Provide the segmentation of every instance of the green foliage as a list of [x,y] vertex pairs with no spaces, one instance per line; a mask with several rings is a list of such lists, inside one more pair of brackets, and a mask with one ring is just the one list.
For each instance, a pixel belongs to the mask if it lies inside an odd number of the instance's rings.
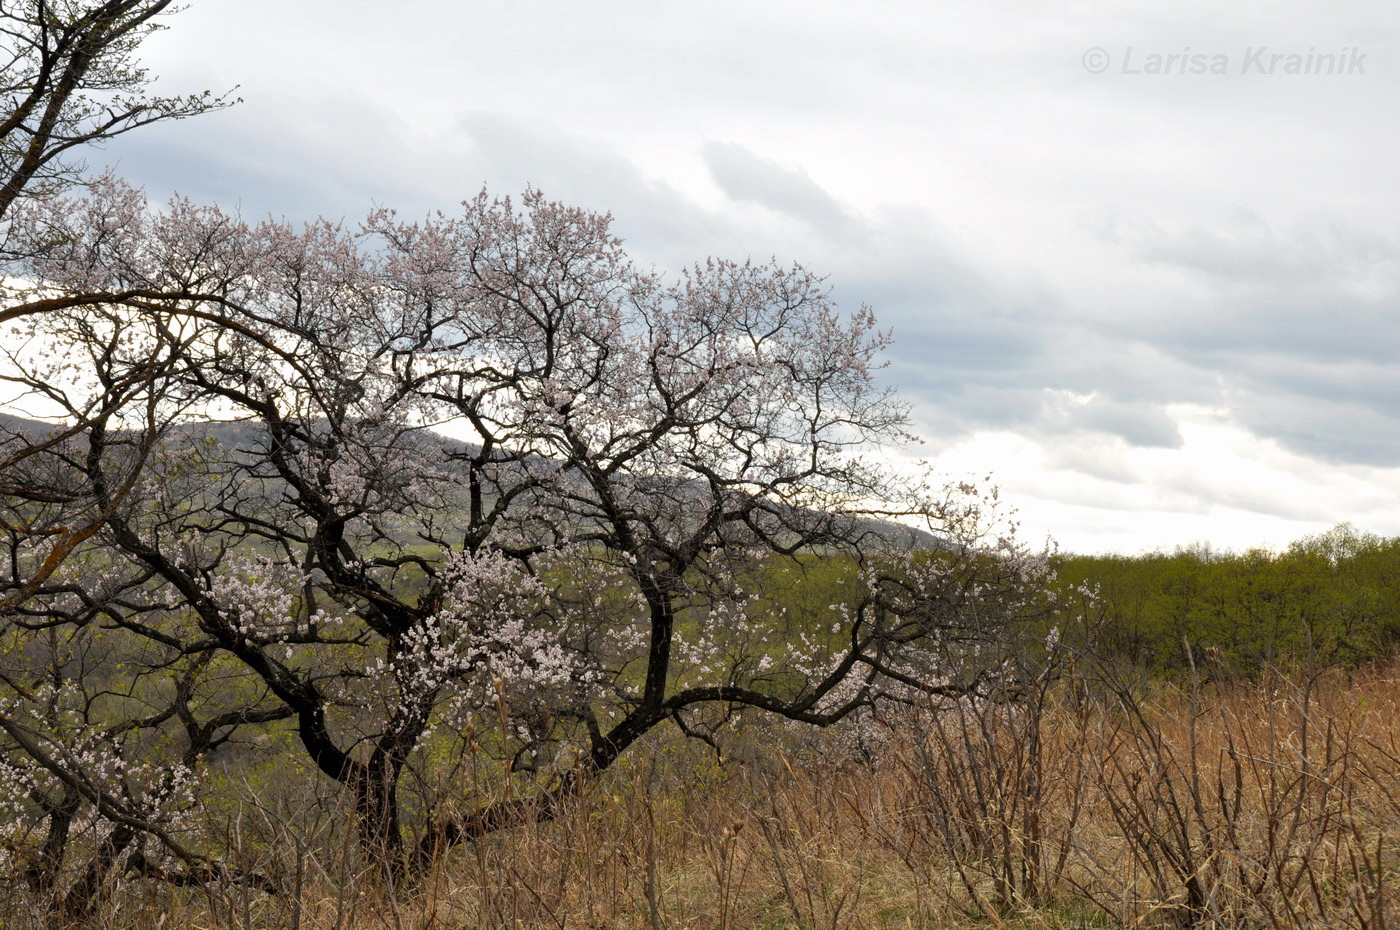
[[1188,668],[1187,643],[1194,650],[1214,650],[1229,666],[1246,671],[1266,663],[1287,664],[1309,661],[1317,665],[1352,665],[1392,653],[1400,643],[1400,539],[1365,534],[1344,523],[1325,533],[1301,539],[1280,553],[1257,549],[1223,554],[1204,547],[1136,556],[1065,556],[1059,564],[1059,584],[1069,593],[1086,586],[1098,592],[1097,602],[1085,605],[1096,646],[1112,655],[1157,673],[1176,673]]

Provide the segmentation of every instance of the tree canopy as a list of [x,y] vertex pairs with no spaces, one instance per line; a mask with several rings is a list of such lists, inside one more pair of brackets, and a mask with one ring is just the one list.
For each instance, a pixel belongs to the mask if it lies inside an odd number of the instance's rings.
[[[359,225],[256,223],[179,199],[154,210],[139,192],[109,177],[76,195],[36,200],[14,214],[36,295],[162,294],[163,300],[79,301],[22,318],[7,352],[10,382],[69,426],[48,437],[15,431],[8,533],[8,636],[28,644],[6,671],[14,701],[0,721],[20,752],[13,774],[36,800],[35,817],[85,806],[129,825],[122,854],[150,856],[146,842],[204,869],[166,825],[180,794],[210,755],[256,731],[291,727],[298,753],[354,798],[362,844],[393,874],[478,834],[539,815],[663,722],[710,742],[738,715],[762,712],[798,723],[830,725],[883,703],[990,693],[1007,682],[995,643],[1017,624],[1054,612],[1046,560],[1025,550],[979,487],[933,484],[891,466],[886,447],[906,440],[907,410],[875,377],[887,339],[867,309],[839,314],[820,279],[802,268],[708,260],[671,279],[633,267],[605,217],[527,193],[520,201],[480,194],[457,214],[409,222],[380,209]],[[504,794],[465,791],[450,779],[468,753],[486,751],[503,763]],[[49,541],[74,525],[95,528],[55,562]],[[63,707],[72,727],[44,727]]]

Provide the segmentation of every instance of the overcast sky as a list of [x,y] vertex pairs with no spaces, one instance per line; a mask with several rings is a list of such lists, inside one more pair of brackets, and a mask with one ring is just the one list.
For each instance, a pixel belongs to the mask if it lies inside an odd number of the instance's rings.
[[412,214],[452,207],[482,189],[514,194],[531,184],[552,198],[610,212],[638,262],[673,269],[709,255],[795,261],[826,274],[843,306],[870,304],[897,339],[885,374],[913,404],[925,455],[952,475],[993,473],[1034,537],[1052,533],[1068,550],[1139,552],[1207,540],[1219,547],[1276,546],[1347,520],[1368,531],[1400,536],[1400,5],[1392,0],[1305,2],[802,2],[705,0],[461,4],[444,0],[193,0],[144,53],[164,92],[238,87],[244,103],[228,111],[135,133],[92,156],[160,197],[173,190],[258,215],[360,217],[376,202]]

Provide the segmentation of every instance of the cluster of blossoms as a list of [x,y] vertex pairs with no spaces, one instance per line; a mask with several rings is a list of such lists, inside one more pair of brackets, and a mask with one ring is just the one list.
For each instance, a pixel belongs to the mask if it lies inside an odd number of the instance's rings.
[[92,700],[74,681],[46,682],[31,691],[27,702],[11,695],[0,709],[5,731],[33,749],[0,755],[0,829],[11,838],[32,834],[33,826],[60,808],[77,815],[69,831],[93,842],[104,840],[119,820],[168,834],[187,828],[197,803],[200,778],[197,768],[178,758],[161,761],[151,747],[122,731],[93,726],[85,712]]
[[317,628],[331,619],[324,609],[309,612],[302,608],[310,576],[296,565],[267,557],[235,559],[225,570],[208,578],[207,587],[211,600],[218,605],[231,628],[248,642],[260,645],[289,643],[313,637]]
[[454,681],[471,693],[470,683],[509,682],[514,690],[550,690],[568,685],[587,686],[598,675],[560,641],[559,631],[548,626],[549,588],[517,560],[496,550],[488,549],[473,553],[461,552],[450,555],[439,577],[447,593],[440,609],[404,633],[388,667],[406,704],[418,700]]

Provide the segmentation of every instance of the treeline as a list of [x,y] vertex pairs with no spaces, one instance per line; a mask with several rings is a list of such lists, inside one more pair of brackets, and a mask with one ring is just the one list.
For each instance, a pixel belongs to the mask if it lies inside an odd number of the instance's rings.
[[1242,673],[1269,664],[1352,665],[1393,654],[1400,645],[1400,539],[1363,533],[1344,523],[1326,532],[1301,539],[1282,551],[1217,552],[1206,546],[1135,556],[1064,556],[1059,563],[1061,589],[1084,604],[1088,635],[1100,651],[1159,675],[1187,671],[1193,659],[1207,655]]

